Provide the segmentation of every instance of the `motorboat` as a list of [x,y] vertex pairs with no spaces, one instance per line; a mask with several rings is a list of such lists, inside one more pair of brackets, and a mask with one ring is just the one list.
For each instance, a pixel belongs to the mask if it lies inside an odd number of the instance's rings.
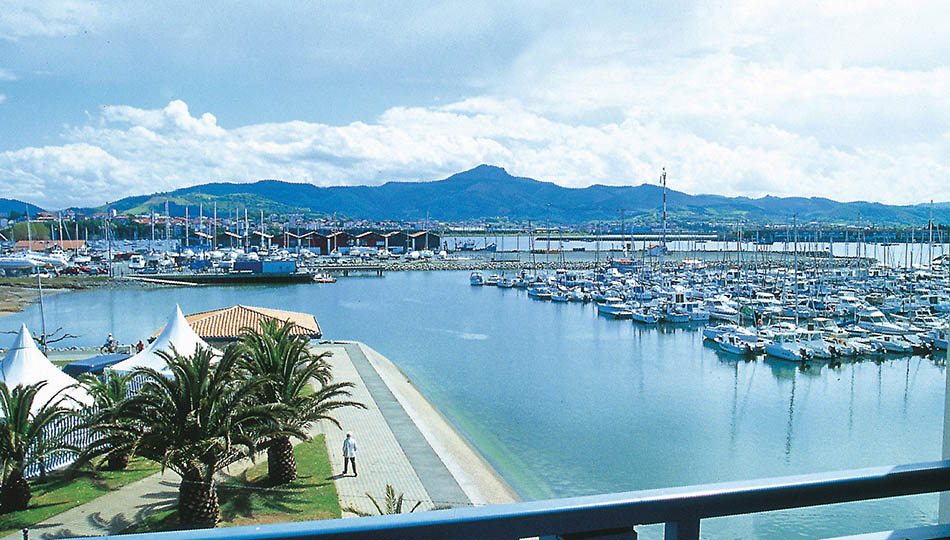
[[470,273],[470,285],[475,286],[481,286],[485,284],[485,280],[483,275],[480,271],[476,270]]
[[930,344],[934,351],[939,350],[946,351],[948,347],[948,334],[950,334],[950,327],[946,326],[934,329],[923,336],[923,339]]
[[625,303],[621,298],[611,297],[602,302],[597,304],[597,310],[599,314],[615,318],[631,318],[633,307],[629,304]]
[[793,331],[786,331],[782,332],[775,332],[772,336],[771,342],[765,345],[765,353],[770,356],[789,361],[800,362],[808,359],[808,353],[799,341],[798,333]]
[[660,321],[660,316],[654,308],[647,306],[641,306],[632,309],[630,318],[635,322],[643,324],[656,324]]
[[739,313],[737,304],[722,295],[709,299],[704,302],[706,310],[709,314],[710,320],[721,320],[736,323],[739,321]]
[[687,323],[691,321],[690,313],[680,306],[674,305],[668,305],[665,309],[661,311],[660,316],[661,321],[666,323],[677,324]]
[[871,307],[866,307],[855,312],[855,325],[860,328],[876,333],[887,334],[904,334],[908,332],[907,328],[888,321],[885,315],[878,309]]
[[552,294],[551,290],[547,286],[541,285],[535,285],[527,288],[527,293],[529,297],[542,300],[548,300],[552,298]]
[[755,352],[753,347],[746,341],[737,335],[730,333],[726,333],[721,335],[715,340],[718,345],[719,349],[725,352],[741,356],[752,356]]
[[338,280],[327,273],[320,273],[315,275],[314,276],[314,281],[318,283],[334,283]]
[[945,294],[929,293],[920,296],[920,303],[930,309],[934,313],[950,313],[950,296]]
[[563,303],[569,302],[569,297],[568,293],[562,290],[554,290],[551,294],[551,300],[554,302],[565,302]]
[[823,337],[821,332],[810,330],[800,330],[798,333],[798,341],[800,346],[806,351],[809,358],[832,359],[835,355],[829,343]]
[[881,346],[887,353],[906,354],[912,353],[914,348],[912,344],[901,335],[887,334],[873,334],[868,338],[873,342]]

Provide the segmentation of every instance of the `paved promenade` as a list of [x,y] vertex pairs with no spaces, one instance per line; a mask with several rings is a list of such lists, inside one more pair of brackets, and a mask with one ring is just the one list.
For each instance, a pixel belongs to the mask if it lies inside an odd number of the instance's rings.
[[[336,485],[342,507],[352,507],[368,513],[377,513],[366,492],[383,504],[386,484],[392,485],[396,492],[404,494],[404,512],[421,500],[419,511],[436,507],[477,505],[512,502],[518,499],[491,468],[425,399],[399,369],[383,356],[361,343],[336,343],[314,347],[317,352],[330,350],[335,382],[354,382],[353,398],[367,405],[367,409],[346,408],[334,412],[343,429],[326,422],[314,427],[313,433],[325,432]],[[48,539],[81,536],[99,536],[118,533],[129,526],[176,504],[179,477],[170,471],[149,477],[58,515],[31,528],[30,537]],[[342,476],[342,442],[346,431],[351,431],[358,443],[357,464],[359,475]],[[236,475],[251,465],[249,459],[230,466],[225,475]],[[20,540],[23,536],[18,532],[2,540]],[[344,512],[345,518],[356,514]]]

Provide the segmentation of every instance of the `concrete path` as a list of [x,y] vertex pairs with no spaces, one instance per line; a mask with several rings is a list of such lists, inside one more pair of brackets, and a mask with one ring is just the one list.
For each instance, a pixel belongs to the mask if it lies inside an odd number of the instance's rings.
[[352,343],[327,347],[333,355],[330,360],[336,381],[347,381],[357,383],[352,390],[353,399],[367,405],[367,409],[341,409],[335,416],[343,429],[324,421],[323,428],[327,438],[331,463],[336,473],[343,473],[342,443],[346,431],[352,432],[358,446],[356,462],[360,474],[356,476],[336,476],[336,484],[342,507],[350,506],[368,513],[376,513],[376,509],[366,494],[370,494],[382,505],[386,484],[392,485],[397,494],[403,493],[405,512],[421,501],[420,510],[429,509],[435,506],[468,506],[471,502],[371,365],[357,343]]

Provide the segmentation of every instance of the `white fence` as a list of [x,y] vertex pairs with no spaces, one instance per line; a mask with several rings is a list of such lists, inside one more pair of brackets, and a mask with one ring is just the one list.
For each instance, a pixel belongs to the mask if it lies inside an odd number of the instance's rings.
[[[65,439],[67,444],[82,449],[89,445],[94,439],[88,429],[80,427],[84,419],[78,416],[68,416],[46,427],[40,440],[36,442],[27,449],[27,455],[43,452],[44,448],[52,438],[58,437],[60,433],[66,432]],[[75,462],[77,455],[69,451],[59,451],[38,462],[32,464],[25,470],[24,475],[27,479],[37,477],[55,470],[61,469]]]

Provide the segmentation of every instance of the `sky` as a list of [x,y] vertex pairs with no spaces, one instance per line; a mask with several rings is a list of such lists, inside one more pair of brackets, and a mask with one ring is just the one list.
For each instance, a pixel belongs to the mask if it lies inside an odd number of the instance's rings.
[[248,182],[269,178],[326,186],[440,179],[483,163],[505,167],[511,173],[574,187],[655,183],[665,166],[670,187],[684,192],[752,196],[812,196],[902,204],[950,200],[950,1],[785,1],[760,0],[603,2],[516,2],[190,1],[0,0],[0,197],[23,199],[49,209],[103,204],[129,195],[159,192],[211,181]]

